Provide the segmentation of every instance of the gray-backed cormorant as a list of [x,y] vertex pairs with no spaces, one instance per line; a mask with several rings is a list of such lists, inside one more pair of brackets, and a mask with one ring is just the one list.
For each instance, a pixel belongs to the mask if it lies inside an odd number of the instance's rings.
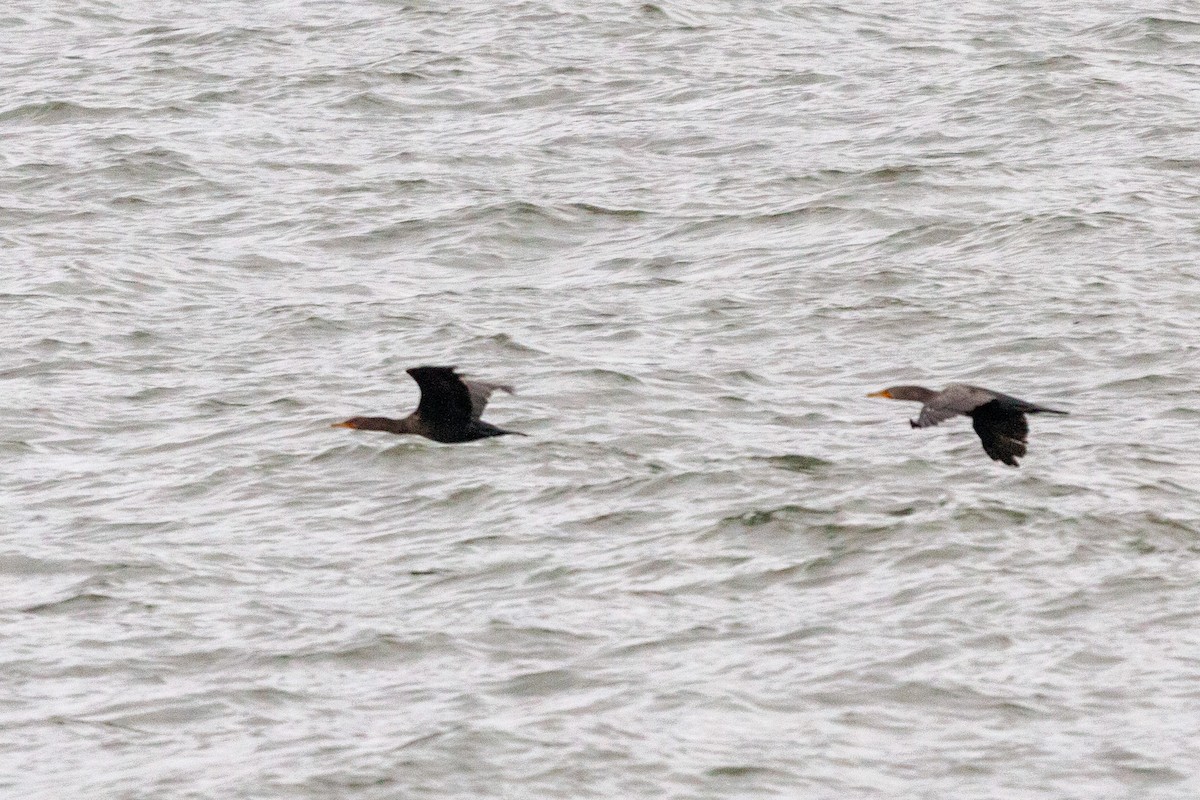
[[909,421],[912,428],[921,428],[934,426],[956,415],[969,416],[987,454],[993,459],[1014,467],[1019,466],[1017,458],[1026,456],[1028,425],[1024,415],[1038,413],[1066,414],[1066,412],[1042,406],[991,390],[963,384],[951,384],[940,392],[917,386],[895,386],[867,395],[874,397],[921,402],[923,406],[917,419]]

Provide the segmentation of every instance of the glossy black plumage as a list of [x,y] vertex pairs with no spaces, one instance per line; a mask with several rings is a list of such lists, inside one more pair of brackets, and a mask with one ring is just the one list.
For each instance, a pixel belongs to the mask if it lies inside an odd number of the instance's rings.
[[[978,407],[970,413],[974,430],[979,436],[985,452],[993,459],[1014,467],[1019,466],[1017,458],[1025,456],[1027,451],[1027,440],[1029,429],[1025,413],[1038,413],[1032,409],[1027,412],[1006,408],[999,400],[993,400]],[[1066,413],[1054,411],[1050,413]]]

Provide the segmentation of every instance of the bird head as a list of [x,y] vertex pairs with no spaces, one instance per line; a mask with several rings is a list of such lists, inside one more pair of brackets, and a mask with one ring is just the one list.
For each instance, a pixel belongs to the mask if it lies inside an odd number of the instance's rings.
[[869,394],[868,397],[879,397],[889,399],[927,403],[936,397],[938,393],[924,387],[911,385],[890,386],[880,391]]

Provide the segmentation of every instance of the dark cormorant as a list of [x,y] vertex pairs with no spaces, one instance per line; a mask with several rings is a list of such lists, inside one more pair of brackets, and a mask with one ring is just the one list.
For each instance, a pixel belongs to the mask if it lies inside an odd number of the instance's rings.
[[421,366],[406,370],[420,388],[420,400],[416,410],[402,420],[382,417],[355,417],[332,426],[359,430],[382,431],[397,434],[415,434],[443,443],[457,443],[509,434],[526,435],[515,431],[504,430],[481,420],[481,415],[491,394],[498,389],[513,394],[512,386],[478,381],[465,381],[455,371],[455,367]]

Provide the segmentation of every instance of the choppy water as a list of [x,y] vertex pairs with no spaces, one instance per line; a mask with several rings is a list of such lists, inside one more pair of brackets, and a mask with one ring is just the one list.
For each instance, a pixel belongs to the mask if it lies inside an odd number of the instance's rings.
[[[16,798],[1196,797],[1200,790],[1200,432],[1200,266],[1200,16],[1194,3],[852,5],[781,3],[610,4],[231,3],[10,3],[0,18],[0,206],[3,522],[0,543],[0,795]],[[329,428],[352,413],[400,415],[417,399],[404,367],[444,362],[521,389],[488,409],[491,420],[532,434],[454,447]],[[910,431],[911,406],[863,398],[890,383],[970,381],[1071,410],[1070,418],[1033,418],[1030,453],[1019,471],[988,461],[967,422]]]

